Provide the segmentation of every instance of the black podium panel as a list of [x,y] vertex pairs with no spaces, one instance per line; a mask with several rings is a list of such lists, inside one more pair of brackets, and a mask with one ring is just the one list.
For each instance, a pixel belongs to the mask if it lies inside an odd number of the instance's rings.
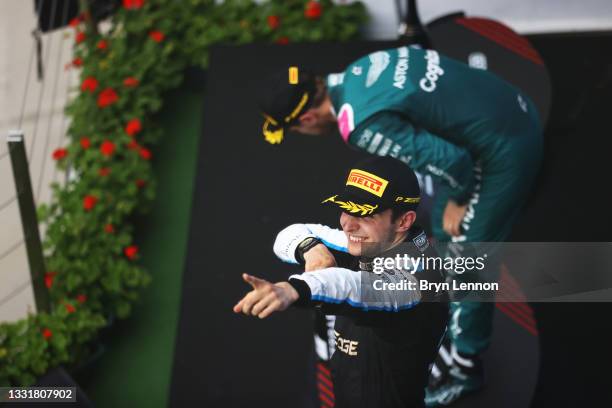
[[[182,307],[176,348],[170,406],[245,407],[313,407],[314,390],[312,320],[310,312],[289,311],[263,321],[232,314],[232,307],[249,288],[240,277],[245,272],[274,281],[285,279],[298,269],[282,263],[272,253],[273,238],[284,227],[295,222],[315,222],[338,226],[339,214],[322,208],[318,203],[342,186],[346,166],[355,161],[361,154],[346,147],[339,136],[307,137],[288,134],[281,145],[269,145],[261,135],[262,117],[257,111],[253,97],[259,78],[268,72],[286,67],[290,64],[307,65],[315,59],[318,72],[337,72],[352,60],[377,49],[390,47],[393,43],[354,43],[350,44],[319,44],[288,46],[262,46],[220,47],[213,50],[208,74],[203,126],[187,262],[184,274]],[[180,144],[180,135],[172,135],[176,140]]]
[[[339,137],[310,137],[287,135],[280,147],[267,144],[261,134],[262,118],[255,108],[253,92],[263,74],[295,64],[315,66],[321,72],[339,71],[352,60],[371,51],[396,45],[385,43],[320,44],[272,46],[219,47],[212,50],[207,92],[187,262],[184,271],[182,308],[177,337],[170,407],[311,407],[315,405],[311,315],[307,312],[289,311],[262,322],[233,314],[231,308],[249,288],[239,277],[244,271],[277,282],[298,269],[279,262],[272,253],[272,244],[277,231],[293,222],[318,222],[338,226],[338,213],[326,211],[317,204],[343,182],[343,169],[361,154],[345,146]],[[546,133],[546,154],[535,192],[512,237],[517,241],[610,241],[609,183],[605,181],[609,149],[607,110],[612,92],[609,54],[601,53],[612,41],[611,34],[577,36],[551,36],[530,38],[550,70],[555,96]],[[610,357],[601,350],[610,341],[603,328],[609,320],[610,304],[534,304],[539,337],[528,335],[498,314],[494,342],[487,356],[490,382],[486,391],[466,400],[457,406],[483,407],[500,406],[500,398],[518,394],[520,402],[508,406],[525,407],[533,389],[534,373],[539,375],[532,406],[606,406],[604,389],[608,377],[596,375],[595,366],[609,367]],[[568,49],[580,50],[581,59],[567,59]],[[543,366],[539,369],[535,341],[539,342]],[[181,135],[169,135],[179,143]]]

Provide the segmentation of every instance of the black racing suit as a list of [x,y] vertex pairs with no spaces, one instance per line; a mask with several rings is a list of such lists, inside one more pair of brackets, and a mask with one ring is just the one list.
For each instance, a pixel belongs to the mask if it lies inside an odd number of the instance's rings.
[[[344,255],[335,257],[339,266],[293,276],[288,280],[301,296],[295,306],[312,306],[320,308],[324,313],[337,315],[335,326],[336,348],[331,361],[336,407],[341,408],[393,408],[422,407],[430,366],[435,357],[448,320],[448,305],[445,293],[434,294],[429,291],[383,291],[367,295],[363,288],[374,280],[380,278],[388,282],[397,282],[408,275],[403,271],[386,269],[378,275],[371,271],[371,261]],[[346,249],[346,242],[342,243],[344,235],[324,226],[309,224],[295,224],[282,231],[275,244],[275,251],[280,258],[286,261],[295,261],[294,252],[297,245],[308,236],[318,236],[333,252]],[[400,250],[412,257],[436,255],[429,245],[423,231],[417,227],[413,227]],[[439,283],[443,281],[440,271],[422,270],[412,274],[416,279]]]

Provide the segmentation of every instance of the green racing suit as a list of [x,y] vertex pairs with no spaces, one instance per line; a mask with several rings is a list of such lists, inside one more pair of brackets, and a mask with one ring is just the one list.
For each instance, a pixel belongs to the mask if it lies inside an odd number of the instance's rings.
[[[445,57],[437,52],[416,47],[401,47],[372,53],[350,64],[344,72],[327,75],[327,85],[341,136],[348,145],[382,156],[389,155],[404,162],[417,172],[431,175],[440,182],[431,213],[432,234],[439,242],[494,242],[506,239],[530,190],[539,167],[542,150],[542,132],[537,110],[529,97],[517,88],[494,74]],[[483,351],[490,342],[493,303],[452,302],[449,336],[460,352],[474,354]],[[461,226],[461,236],[449,237],[442,228],[443,211],[449,199],[469,206]]]

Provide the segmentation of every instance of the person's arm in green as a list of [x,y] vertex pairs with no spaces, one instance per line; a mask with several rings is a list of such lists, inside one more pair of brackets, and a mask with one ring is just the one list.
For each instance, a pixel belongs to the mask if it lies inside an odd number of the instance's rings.
[[372,154],[384,156],[389,155],[403,161],[416,171],[429,174],[441,180],[451,188],[450,198],[461,204],[467,202],[474,186],[473,163],[470,153],[466,150],[430,133],[426,129],[417,128],[398,114],[390,112],[384,112],[375,115],[367,120],[351,133],[348,143]]

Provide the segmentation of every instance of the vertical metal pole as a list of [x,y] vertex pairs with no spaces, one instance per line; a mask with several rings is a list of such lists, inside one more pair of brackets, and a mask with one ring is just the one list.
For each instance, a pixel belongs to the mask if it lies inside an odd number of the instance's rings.
[[84,15],[87,29],[90,34],[99,35],[98,24],[94,16],[91,12],[91,4],[90,0],[79,0],[80,12]]
[[[406,10],[404,16],[400,20],[399,35],[401,39],[411,44],[417,44],[424,48],[431,48],[431,44],[426,29],[420,19],[418,12],[416,0],[406,0],[405,5]],[[401,10],[399,4],[399,0],[397,4],[398,14]]]
[[44,277],[46,271],[40,236],[38,227],[38,223],[30,176],[24,141],[24,135],[22,130],[11,130],[7,138],[8,147],[10,155],[22,224],[31,278],[37,310],[39,311],[50,311],[50,306],[49,293],[45,286]]

